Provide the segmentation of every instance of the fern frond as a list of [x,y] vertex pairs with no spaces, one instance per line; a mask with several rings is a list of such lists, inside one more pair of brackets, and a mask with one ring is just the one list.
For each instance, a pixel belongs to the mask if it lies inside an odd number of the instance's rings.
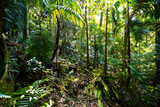
[[52,53],[51,54],[53,47],[53,43],[52,39],[53,40],[52,38],[46,30],[42,28],[43,33],[42,31],[41,34],[41,40],[40,37],[40,32],[39,30],[33,31],[31,33],[31,39],[29,39],[29,45],[26,50],[27,56],[29,58],[31,58],[36,57],[37,59],[45,64],[46,63],[49,61],[49,57],[50,57]]

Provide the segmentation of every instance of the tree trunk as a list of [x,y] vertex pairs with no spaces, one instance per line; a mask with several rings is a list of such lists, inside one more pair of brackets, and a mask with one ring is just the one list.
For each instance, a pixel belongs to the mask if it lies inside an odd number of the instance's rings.
[[[103,19],[103,11],[102,7],[100,7],[101,11],[100,17],[99,30],[101,30]],[[95,55],[96,59],[96,61],[97,65],[96,63],[97,69],[99,67],[98,62],[99,53],[98,48],[97,48],[95,54],[96,52],[96,57]],[[101,43],[101,40],[96,40],[100,43]],[[96,47],[98,46],[94,46]]]
[[[38,60],[41,60],[42,48],[42,28],[41,24],[42,18],[41,20],[41,15],[40,13],[38,19],[39,24],[39,28],[40,32],[39,36],[40,44],[40,51],[39,55],[40,53],[39,57],[40,59]],[[41,13],[41,11],[39,12]]]
[[156,58],[157,56],[156,61],[156,70],[155,79],[154,83],[155,85],[160,84],[160,31],[156,31]]
[[[111,9],[112,13],[111,11],[112,15],[112,37],[114,40],[115,42],[115,36],[116,26],[114,16],[113,10],[114,12],[113,8]],[[111,50],[111,54],[113,54],[114,56],[115,50],[113,47]],[[114,45],[114,41],[112,44]]]
[[27,5],[24,13],[24,21],[25,25],[24,23],[23,34],[23,39],[26,40],[27,38],[27,26],[28,22],[27,24],[28,16],[28,9],[27,11],[28,7]]
[[86,28],[86,32],[87,42],[86,40],[87,46],[87,68],[89,68],[89,36],[88,25],[87,14],[87,10],[88,8],[86,3],[85,10],[85,16]]
[[[127,22],[128,20],[127,27],[126,31],[127,29],[126,33],[127,31],[128,44],[128,64],[130,64],[130,57],[131,59],[130,50],[130,37],[129,26],[130,22],[129,17],[129,1],[127,1]],[[130,71],[130,67],[128,65],[128,75],[129,75],[127,79],[127,87],[129,85],[130,81],[130,75],[131,77]]]
[[6,69],[7,55],[7,48],[3,35],[2,37],[2,33],[5,33],[3,31],[4,25],[4,21],[5,13],[4,8],[6,8],[9,2],[7,1],[9,0],[0,0],[0,8],[1,6],[0,11],[0,81],[1,79],[2,78],[4,73],[5,73]]
[[[126,59],[126,51],[127,41],[126,32],[125,30],[124,37],[124,45],[123,58],[123,63],[122,72],[124,72],[126,62],[125,57]],[[126,27],[125,28],[126,30]]]
[[[51,59],[51,64],[57,54],[58,48],[59,48],[59,44],[60,32],[60,17],[59,13],[60,15],[59,10],[57,7],[58,13],[56,14],[57,24],[57,33],[56,42],[53,53]],[[57,0],[57,4],[58,6],[58,2]]]
[[100,18],[100,22],[99,26],[102,26],[103,18],[103,10],[101,8]]
[[4,73],[5,73],[6,69],[6,64],[7,60],[6,62],[7,57],[6,59],[7,55],[7,48],[6,44],[4,40],[4,38],[1,34],[0,37],[0,51],[1,49],[0,56],[0,81],[1,79],[2,78]]
[[96,41],[96,35],[94,35],[94,70],[96,68],[96,64],[97,58],[96,59],[97,54],[97,50]]
[[107,29],[108,21],[108,8],[107,6],[106,17],[106,31],[105,44],[105,58],[104,69],[104,73],[106,76],[107,72],[107,33],[108,27]]
[[138,51],[139,55],[139,58],[138,56],[139,62],[138,67],[139,65],[139,72],[141,70],[140,67],[140,63],[141,55],[140,57],[141,53],[140,48],[141,50],[140,38],[139,39],[139,53]]
[[127,41],[129,33],[128,31],[129,29],[128,30],[129,26],[128,28],[129,24],[129,11],[128,7],[129,9],[128,4],[128,0],[127,2],[127,24],[125,26],[124,31],[125,29],[124,38],[124,45],[123,58],[123,63],[122,72],[124,72],[126,63],[126,53]]

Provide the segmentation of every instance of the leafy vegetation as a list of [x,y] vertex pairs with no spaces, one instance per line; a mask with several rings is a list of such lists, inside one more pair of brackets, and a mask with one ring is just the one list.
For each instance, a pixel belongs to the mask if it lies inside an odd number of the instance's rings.
[[160,0],[78,0],[1,0],[0,3],[0,84],[0,106],[5,107],[11,106],[22,107],[108,107],[135,107],[133,106],[142,107],[158,107],[160,104]]

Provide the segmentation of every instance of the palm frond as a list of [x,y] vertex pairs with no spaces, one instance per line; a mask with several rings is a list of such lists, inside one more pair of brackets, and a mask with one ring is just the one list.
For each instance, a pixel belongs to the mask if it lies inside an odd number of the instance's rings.
[[49,7],[53,8],[52,11],[56,10],[57,8],[63,10],[63,12],[68,13],[66,14],[73,15],[75,19],[76,17],[78,20],[83,22],[84,24],[85,22],[83,19],[80,14],[79,14],[71,8],[69,7],[62,6],[58,5],[52,5]]
[[137,42],[143,39],[144,35],[148,34],[150,32],[149,29],[148,30],[145,26],[144,27],[145,23],[138,20],[132,20],[131,23],[131,28],[130,26],[131,33],[132,33],[134,38],[136,41]]

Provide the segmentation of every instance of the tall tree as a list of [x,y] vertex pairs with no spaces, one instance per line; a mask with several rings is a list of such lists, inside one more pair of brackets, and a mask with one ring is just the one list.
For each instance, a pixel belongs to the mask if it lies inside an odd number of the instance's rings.
[[[160,28],[158,27],[156,27],[155,30],[156,36],[155,40],[156,46],[156,69],[155,80],[155,84],[160,84]],[[156,22],[156,25],[160,24],[160,1],[159,0],[154,2],[153,1],[153,5],[154,9],[155,9],[153,13],[154,13],[154,17]]]
[[[128,42],[128,64],[130,64],[130,57],[131,59],[130,50],[130,33],[129,29],[130,25],[129,27],[130,23],[129,16],[129,1],[127,0],[127,21],[126,30]],[[129,77],[127,79],[127,84],[129,84],[130,80],[130,75],[131,77],[130,71],[130,67],[128,65],[128,71]]]
[[[53,53],[52,54],[51,60],[52,62],[55,57],[57,53],[59,46],[60,32],[60,17],[62,16],[61,13],[60,9],[65,10],[63,11],[70,15],[71,15],[75,16],[73,17],[79,20],[77,21],[81,21],[84,22],[84,21],[80,15],[74,10],[72,8],[68,7],[61,6],[59,2],[58,3],[59,0],[55,1],[51,1],[54,3],[56,2],[57,5],[51,5],[49,6],[53,8],[52,12],[53,11],[55,10],[55,7],[57,11],[56,12],[57,26],[57,33],[56,42]],[[77,6],[77,5],[80,6],[76,3],[78,2],[69,1],[71,0],[66,0],[68,5],[69,4],[71,3],[69,2],[73,2],[73,4]],[[73,6],[72,4],[71,7]],[[65,2],[64,0],[63,2]]]
[[97,56],[97,46],[96,43],[97,45],[96,37],[96,33],[94,36],[94,68],[96,68]]
[[[155,45],[156,53],[156,70],[154,84],[157,85],[155,84],[160,84],[160,28],[158,27],[160,23],[160,1],[158,0],[148,0],[145,2],[146,1],[142,1],[142,9],[145,15],[147,16],[149,15],[151,20],[150,23],[151,26],[152,24],[152,29],[154,29],[155,33],[155,41],[156,47]],[[153,22],[154,20],[154,24]]]
[[87,9],[88,11],[88,5],[87,7],[88,3],[88,0],[87,1],[85,7],[85,15],[86,29],[86,34],[87,42],[86,40],[87,46],[87,68],[89,68],[89,35],[88,24],[87,11],[88,13]]
[[126,52],[127,40],[126,27],[125,25],[124,31],[125,29],[124,36],[124,45],[123,49],[124,47],[123,54],[123,62],[122,71],[123,73],[125,69],[126,59]]
[[[57,53],[59,46],[60,32],[60,13],[58,8],[57,6],[57,10],[59,12],[56,13],[57,25],[57,34],[56,41],[53,53],[51,58],[51,62],[52,62],[57,54]],[[57,0],[57,5],[59,4]]]
[[101,5],[100,10],[101,10],[100,15],[100,21],[99,26],[102,26],[103,18],[103,10]]
[[[112,21],[112,37],[115,41],[115,37],[116,25],[115,14],[115,10],[114,5],[111,9]],[[112,47],[111,54],[114,54],[115,49],[113,48]]]
[[105,57],[104,70],[104,74],[107,74],[107,38],[108,34],[107,36],[108,31],[107,33],[108,29],[107,27],[108,25],[108,8],[107,6],[106,15],[106,30],[105,43]]

